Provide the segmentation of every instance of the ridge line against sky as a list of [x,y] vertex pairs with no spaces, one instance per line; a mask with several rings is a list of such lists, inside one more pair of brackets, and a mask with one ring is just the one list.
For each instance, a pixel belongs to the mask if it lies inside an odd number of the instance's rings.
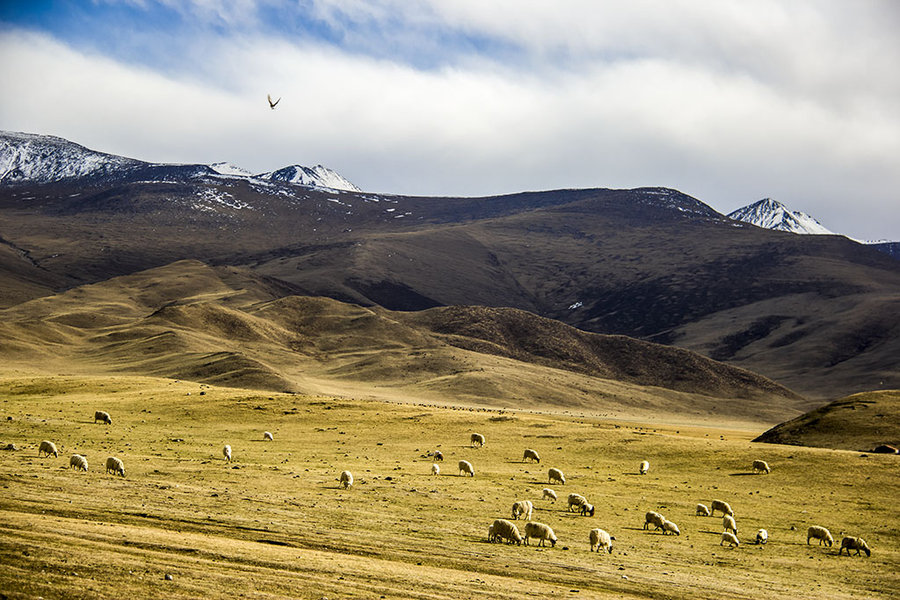
[[[644,0],[623,1],[433,0],[235,0],[105,0],[79,1],[0,2],[0,129],[56,135],[97,150],[157,162],[209,163],[227,161],[257,173],[293,164],[326,164],[366,191],[429,195],[485,195],[556,188],[665,186],[680,189],[724,213],[769,196],[818,219],[826,228],[862,239],[900,239],[900,69],[900,3],[889,0],[832,1]],[[284,98],[274,112],[267,105],[266,93]]]

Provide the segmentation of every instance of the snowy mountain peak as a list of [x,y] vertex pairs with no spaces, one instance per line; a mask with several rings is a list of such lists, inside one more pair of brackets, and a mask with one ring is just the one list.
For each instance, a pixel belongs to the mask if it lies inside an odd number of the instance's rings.
[[222,175],[244,177],[252,177],[253,173],[231,163],[227,162],[219,162],[208,165],[212,170]]
[[311,168],[300,165],[291,165],[275,171],[258,175],[259,178],[301,185],[311,186],[357,192],[361,190],[335,171],[321,165],[317,165]]
[[739,209],[727,215],[729,218],[749,223],[762,228],[784,231],[800,234],[835,235],[832,231],[828,230],[812,217],[799,211],[792,211],[781,203],[770,198],[765,198],[754,203]]

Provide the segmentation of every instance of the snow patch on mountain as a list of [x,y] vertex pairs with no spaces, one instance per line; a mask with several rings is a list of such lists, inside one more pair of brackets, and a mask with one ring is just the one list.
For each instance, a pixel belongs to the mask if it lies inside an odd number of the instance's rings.
[[731,219],[749,223],[762,228],[784,231],[799,234],[828,235],[838,235],[823,226],[811,216],[799,211],[792,211],[781,203],[770,198],[765,198],[735,211],[727,215]]
[[253,173],[231,163],[227,162],[220,162],[207,165],[214,171],[222,175],[242,177],[252,177]]
[[299,165],[291,165],[275,171],[261,174],[256,176],[257,178],[308,186],[334,189],[355,192],[362,190],[333,170],[318,164],[312,168]]

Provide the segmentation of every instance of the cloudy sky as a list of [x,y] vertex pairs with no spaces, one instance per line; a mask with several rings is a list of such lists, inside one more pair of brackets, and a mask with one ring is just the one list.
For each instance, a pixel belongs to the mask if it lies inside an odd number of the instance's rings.
[[[94,149],[151,161],[205,163],[228,161],[257,173],[293,164],[325,164],[368,191],[432,195],[484,195],[554,188],[667,186],[682,190],[724,213],[768,196],[814,216],[829,229],[863,239],[900,240],[900,2],[865,0],[545,0],[191,0],[0,1],[0,129],[58,135]],[[266,93],[283,98],[275,111],[268,108]]]

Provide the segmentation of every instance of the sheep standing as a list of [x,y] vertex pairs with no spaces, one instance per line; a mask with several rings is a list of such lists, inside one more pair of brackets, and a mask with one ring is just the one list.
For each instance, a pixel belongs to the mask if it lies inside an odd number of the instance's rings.
[[571,493],[568,497],[568,511],[572,511],[573,508],[579,510],[582,515],[594,516],[594,507],[587,502],[586,498],[576,493]]
[[263,437],[264,441],[273,441],[273,434],[270,432],[266,431],[263,433]]
[[756,545],[765,545],[768,540],[768,534],[767,530],[763,529],[759,529],[756,536]]
[[711,504],[711,516],[714,516],[715,511],[720,511],[725,515],[729,515],[734,516],[734,512],[728,503],[720,500],[713,500]]
[[856,550],[856,556],[860,555],[860,550],[864,551],[867,557],[871,557],[871,551],[864,538],[847,536],[842,539],[841,546],[839,550],[839,556],[845,548],[847,551],[847,556],[850,556],[850,550]]
[[226,463],[232,462],[233,458],[232,457],[232,450],[230,445],[225,445],[223,448],[223,453],[224,459]]
[[525,500],[515,502],[512,506],[512,517],[515,521],[521,516],[526,520],[531,521],[533,509],[533,502],[526,500]]
[[771,470],[769,466],[766,461],[760,460],[753,460],[752,467],[754,472],[763,472],[769,474]]
[[738,531],[734,517],[730,515],[725,515],[723,518],[723,526],[725,531],[732,531],[736,535],[738,535]]
[[534,522],[528,522],[525,526],[525,544],[529,546],[529,538],[540,539],[538,546],[544,546],[544,541],[549,540],[554,548],[557,541],[557,537],[551,528],[545,524]]
[[70,458],[70,468],[74,468],[77,470],[88,471],[88,461],[83,455],[75,454]]
[[710,509],[706,505],[702,504],[697,504],[696,511],[696,516],[710,516],[711,514]]
[[444,457],[441,451],[435,451],[433,454],[433,459],[436,461],[443,461]]
[[353,476],[351,472],[345,470],[341,472],[339,479],[340,485],[345,489],[347,489],[353,485]]
[[720,546],[727,542],[730,544],[730,547],[734,547],[739,546],[740,542],[735,534],[728,531],[724,531],[721,536]]
[[616,539],[603,529],[592,529],[589,534],[590,546],[592,552],[596,546],[596,550],[599,554],[601,548],[606,548],[611,555],[612,551],[612,540]]
[[539,455],[535,450],[531,449],[525,449],[523,456],[523,462],[524,462],[530,459],[534,462],[539,463],[541,459]]
[[647,530],[651,524],[655,526],[655,530],[662,529],[665,518],[660,513],[653,511],[648,511],[645,515],[645,522],[642,528]]
[[431,467],[431,474],[434,475],[439,475],[440,471],[440,467],[437,463],[433,463]]
[[123,462],[119,458],[115,457],[108,457],[106,464],[106,472],[108,475],[111,471],[115,475],[121,475],[124,479],[125,475],[125,471]]
[[663,534],[665,535],[669,533],[673,533],[678,536],[680,536],[680,530],[676,524],[668,520],[663,520],[662,526]]
[[40,443],[38,455],[39,457],[44,453],[48,458],[52,453],[53,456],[58,458],[58,451],[54,443],[48,440],[45,440]]
[[834,541],[832,536],[826,528],[819,526],[809,526],[807,533],[807,544],[809,544],[811,539],[819,539],[819,545],[825,544],[830,547],[832,546]]
[[467,474],[474,477],[474,469],[473,465],[469,462],[465,460],[460,460],[458,464],[459,472],[461,476],[465,476]]
[[505,539],[508,544],[513,543],[521,546],[523,539],[516,525],[510,521],[505,519],[496,519],[489,528],[489,541],[499,541]]
[[94,417],[94,423],[100,421],[106,424],[111,424],[111,417],[107,412],[103,411],[96,411]]
[[548,483],[552,483],[556,481],[563,485],[565,484],[565,477],[562,471],[556,468],[550,468],[548,472]]
[[542,493],[542,499],[549,499],[554,502],[557,500],[557,495],[555,491],[550,488],[543,488]]
[[476,433],[472,433],[470,437],[470,442],[473,447],[483,447],[485,443],[485,438],[482,434]]
[[648,461],[645,460],[640,463],[639,469],[639,473],[642,475],[646,475],[649,470],[649,466],[650,466]]

